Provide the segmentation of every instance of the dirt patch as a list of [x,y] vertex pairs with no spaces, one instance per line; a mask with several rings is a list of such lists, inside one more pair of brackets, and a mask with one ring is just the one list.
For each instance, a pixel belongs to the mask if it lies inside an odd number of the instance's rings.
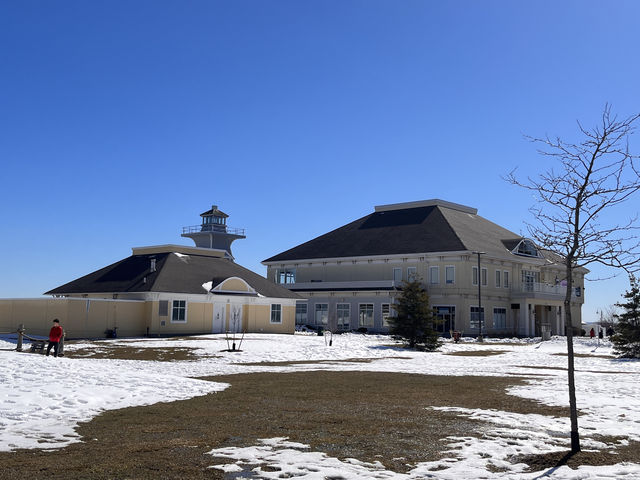
[[312,449],[343,459],[351,457],[370,462],[381,461],[387,468],[400,472],[407,471],[407,464],[440,459],[448,436],[480,436],[486,425],[453,413],[434,410],[430,406],[450,406],[491,409],[556,416],[568,414],[566,409],[546,406],[505,394],[505,389],[520,383],[522,379],[491,377],[451,377],[369,372],[306,372],[282,374],[246,374],[208,378],[213,381],[230,383],[231,387],[224,391],[188,400],[105,412],[88,423],[81,424],[77,430],[85,441],[56,451],[23,450],[0,454],[0,479],[44,478],[59,479],[198,479],[225,478],[219,470],[206,468],[220,461],[205,453],[215,448],[255,445],[260,438],[288,437],[293,441],[309,444]]
[[444,355],[459,356],[481,357],[488,356],[499,355],[508,353],[503,351],[487,350],[481,351],[483,350],[477,350],[475,351],[461,351],[444,353]]
[[116,345],[102,345],[96,344],[96,346],[74,350],[65,350],[65,356],[72,358],[85,358],[108,359],[162,361],[193,361],[205,358],[210,358],[214,356],[205,356],[196,354],[195,349],[183,347],[160,348],[154,347],[143,347]]
[[537,455],[528,455],[513,457],[509,459],[512,463],[524,463],[529,466],[528,471],[537,471],[556,468],[565,465],[573,469],[583,466],[613,465],[624,462],[638,463],[640,456],[640,442],[630,442],[627,446],[616,446],[615,451],[581,451],[573,454],[569,451],[563,451]]

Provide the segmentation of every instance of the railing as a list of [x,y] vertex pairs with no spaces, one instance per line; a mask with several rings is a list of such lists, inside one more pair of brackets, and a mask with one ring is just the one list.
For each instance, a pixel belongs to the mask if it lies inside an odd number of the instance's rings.
[[[519,289],[516,289],[517,292],[526,293],[530,293],[562,297],[566,295],[566,285],[557,285],[535,282],[525,283],[521,284]],[[582,289],[579,287],[574,287],[572,293],[572,297],[582,297]]]
[[238,235],[245,236],[245,229],[241,228],[233,228],[222,225],[208,224],[206,225],[201,225],[187,226],[182,228],[182,234],[186,234],[204,232],[219,232],[226,233],[234,235]]

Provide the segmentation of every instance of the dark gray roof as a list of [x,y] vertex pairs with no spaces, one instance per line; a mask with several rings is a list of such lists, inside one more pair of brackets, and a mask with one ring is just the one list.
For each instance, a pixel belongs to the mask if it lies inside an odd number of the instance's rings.
[[334,258],[423,253],[463,251],[482,251],[496,255],[508,253],[503,240],[519,242],[522,237],[487,220],[470,211],[476,211],[468,208],[451,208],[438,203],[434,205],[384,210],[378,210],[373,213],[316,238],[264,260],[265,263],[271,262],[326,258]]
[[[301,298],[296,294],[239,265],[228,259],[224,258],[190,254],[184,255],[166,252],[152,254],[134,255],[56,288],[46,293],[52,295],[106,293],[159,292],[194,294],[205,294],[206,292],[202,285],[210,281],[214,287],[229,277],[237,277],[243,279],[260,295],[273,298]],[[152,257],[156,259],[156,271],[152,273],[150,269]]]

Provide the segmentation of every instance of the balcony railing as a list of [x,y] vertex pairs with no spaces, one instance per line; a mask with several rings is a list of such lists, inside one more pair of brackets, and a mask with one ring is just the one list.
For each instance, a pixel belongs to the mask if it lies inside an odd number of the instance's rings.
[[182,235],[186,234],[204,232],[215,232],[228,233],[228,234],[244,236],[245,234],[245,229],[241,228],[233,228],[223,225],[208,224],[206,225],[201,225],[187,226],[182,228]]
[[[566,294],[566,286],[562,285],[557,285],[535,282],[521,284],[519,289],[516,289],[516,292],[527,294],[527,293],[551,296],[564,297]],[[578,287],[574,287],[572,294],[574,298],[582,296],[582,288]]]

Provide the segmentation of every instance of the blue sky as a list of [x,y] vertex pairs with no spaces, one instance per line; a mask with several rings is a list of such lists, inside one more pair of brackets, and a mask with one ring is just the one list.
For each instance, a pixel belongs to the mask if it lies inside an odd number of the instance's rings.
[[[40,1],[0,2],[0,156],[4,180],[0,192],[2,215],[0,297],[32,297],[129,255],[133,246],[191,242],[180,237],[181,227],[199,223],[199,214],[215,204],[230,215],[229,225],[246,228],[248,238],[234,243],[237,262],[264,275],[262,260],[371,212],[374,205],[437,198],[477,207],[480,215],[521,234],[533,203],[530,194],[506,183],[501,177],[516,167],[522,175],[534,175],[551,166],[522,135],[554,135],[577,141],[576,120],[595,126],[606,101],[623,117],[640,111],[637,20],[640,16],[640,3],[633,1],[329,1],[160,1]],[[584,320],[593,318],[597,309],[616,303],[629,284],[624,274],[613,280],[587,285]],[[621,213],[634,214],[640,210],[640,197],[634,198]],[[640,154],[638,135],[632,137],[631,149]]]

